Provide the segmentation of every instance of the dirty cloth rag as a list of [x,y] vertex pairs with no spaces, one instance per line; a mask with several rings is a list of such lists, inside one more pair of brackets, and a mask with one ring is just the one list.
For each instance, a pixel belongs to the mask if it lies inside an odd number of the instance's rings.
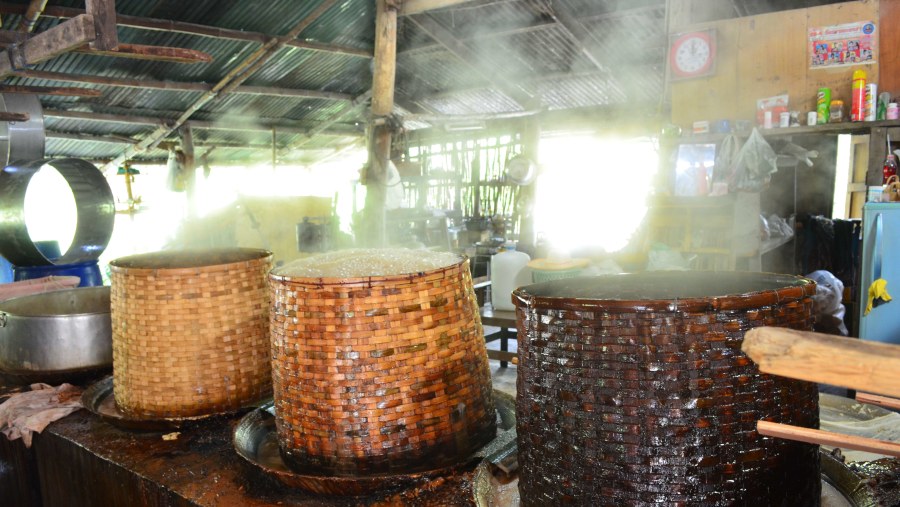
[[30,448],[33,432],[42,432],[44,428],[52,422],[63,418],[82,407],[81,400],[82,389],[67,383],[55,387],[45,384],[40,383],[31,385],[32,391],[14,394],[0,405],[0,431],[10,440],[21,438],[26,447]]

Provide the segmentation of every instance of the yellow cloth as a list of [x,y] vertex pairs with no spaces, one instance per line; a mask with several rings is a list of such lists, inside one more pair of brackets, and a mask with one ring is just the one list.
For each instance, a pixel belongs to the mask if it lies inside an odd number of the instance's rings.
[[888,302],[892,299],[886,290],[887,282],[886,280],[879,278],[871,284],[868,290],[868,295],[867,304],[864,315],[868,315],[873,307],[873,303],[876,299],[880,299],[884,302]]

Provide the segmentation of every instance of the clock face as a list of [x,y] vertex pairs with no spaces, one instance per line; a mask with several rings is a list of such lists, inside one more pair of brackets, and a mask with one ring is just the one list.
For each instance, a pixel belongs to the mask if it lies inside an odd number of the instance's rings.
[[680,35],[673,41],[670,52],[670,61],[673,78],[684,78],[695,77],[711,73],[715,55],[715,44],[714,40],[709,32],[694,32]]

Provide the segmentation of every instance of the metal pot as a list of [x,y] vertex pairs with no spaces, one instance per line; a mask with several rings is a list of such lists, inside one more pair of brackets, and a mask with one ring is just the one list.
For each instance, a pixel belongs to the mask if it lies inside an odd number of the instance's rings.
[[55,291],[10,299],[0,303],[0,373],[25,381],[33,381],[77,377],[111,368],[112,363],[112,351],[110,305],[110,287],[102,286]]

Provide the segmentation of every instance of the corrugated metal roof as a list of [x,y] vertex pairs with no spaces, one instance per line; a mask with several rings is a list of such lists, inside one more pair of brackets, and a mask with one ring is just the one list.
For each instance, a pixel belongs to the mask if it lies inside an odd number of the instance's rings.
[[[415,103],[434,113],[448,115],[505,113],[540,107],[552,110],[658,104],[663,95],[666,48],[665,0],[474,0],[456,6],[415,15],[417,19],[437,24],[453,37],[448,49],[409,18],[399,18],[396,92],[404,105],[414,109]],[[194,49],[212,55],[211,63],[186,64],[108,57],[72,52],[33,66],[35,70],[71,75],[127,80],[166,81],[211,87],[259,48],[261,42],[119,26],[120,42]],[[171,20],[274,36],[283,35],[322,4],[322,0],[116,0],[118,14]],[[357,98],[372,87],[371,57],[298,47],[284,47],[243,83],[247,86],[334,92]],[[190,117],[197,122],[246,122],[256,118],[262,124],[276,124],[276,145],[289,146],[305,138],[302,133],[332,119],[348,107],[345,100],[231,93],[207,102]],[[184,91],[73,82],[69,80],[8,77],[4,84],[85,87],[103,92],[99,97],[40,96],[45,109],[175,120],[205,94],[202,90]],[[370,0],[339,0],[301,33],[298,40],[372,51],[374,36],[374,2]],[[139,141],[154,131],[158,125],[47,116],[46,128],[61,135],[118,136]],[[208,144],[221,143],[214,156],[236,160],[241,157],[268,158],[270,153],[238,146],[265,146],[271,143],[271,131],[197,129],[194,137]],[[50,137],[47,143],[48,156],[79,156],[92,159],[113,158],[126,144]],[[778,3],[765,0],[730,0],[736,16],[825,4],[835,0],[800,0]],[[303,146],[309,149],[334,149],[355,137],[318,136]],[[365,107],[333,124],[332,130],[353,129],[368,116]],[[590,34],[583,38],[556,15],[563,8]],[[84,8],[83,0],[50,0],[50,7]],[[42,15],[36,29],[37,33],[60,23],[58,18]],[[2,29],[15,30],[19,14],[2,15]],[[152,149],[137,158],[152,159],[165,158],[165,150]],[[529,93],[538,99],[537,104],[523,103]],[[28,0],[13,0],[18,6],[28,5]]]

